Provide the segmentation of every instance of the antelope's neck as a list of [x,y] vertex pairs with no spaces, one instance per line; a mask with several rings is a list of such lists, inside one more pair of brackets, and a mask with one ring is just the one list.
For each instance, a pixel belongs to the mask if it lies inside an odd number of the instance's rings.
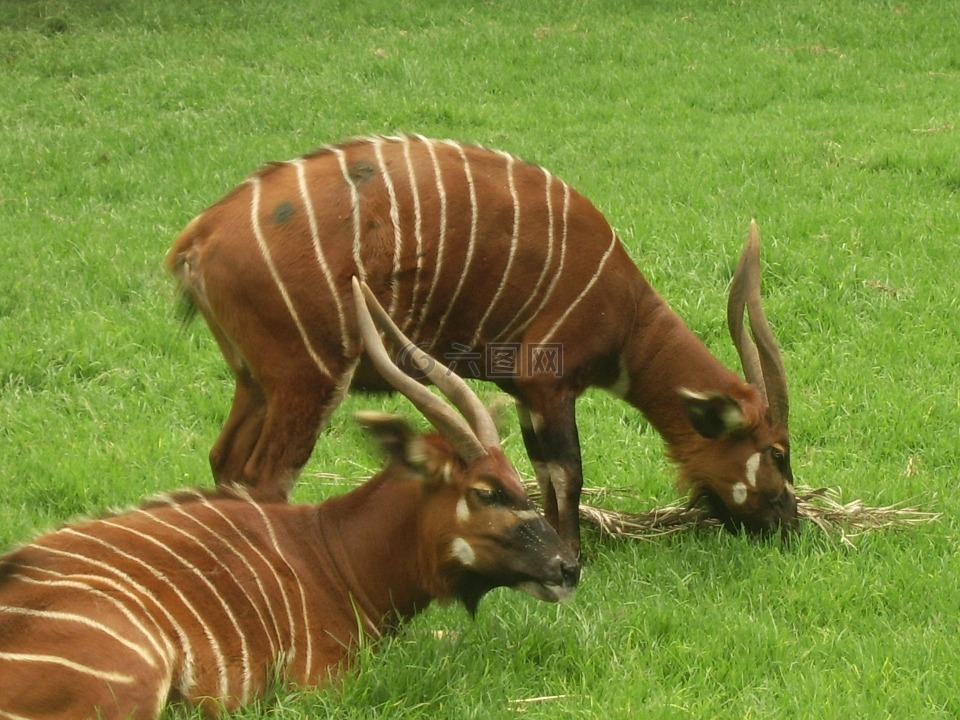
[[653,289],[648,287],[639,299],[636,321],[623,353],[622,377],[618,394],[642,412],[671,448],[686,444],[696,435],[687,418],[684,402],[678,390],[684,388],[696,391],[717,391],[733,393],[744,384],[742,380],[714,357],[702,342]]
[[418,557],[416,492],[400,480],[381,482],[371,481],[349,494],[326,502],[318,508],[319,533],[326,547],[326,553],[334,569],[335,580],[342,588],[341,593],[349,598],[366,631],[375,638],[392,632],[402,623],[424,609],[432,599],[423,586]]

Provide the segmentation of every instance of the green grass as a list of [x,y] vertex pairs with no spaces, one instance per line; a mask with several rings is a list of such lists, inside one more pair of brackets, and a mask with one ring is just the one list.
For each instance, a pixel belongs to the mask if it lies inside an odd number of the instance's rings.
[[[861,537],[853,550],[808,531],[789,549],[711,533],[639,543],[588,537],[583,586],[571,603],[556,608],[501,590],[483,603],[477,623],[457,608],[433,608],[397,637],[361,654],[358,671],[333,690],[283,692],[240,716],[396,718],[957,717],[960,712],[955,649],[960,588],[958,529],[960,284],[960,9],[952,2],[566,2],[285,2],[0,0],[0,548],[71,518],[129,504],[156,490],[210,481],[205,457],[229,408],[232,381],[203,325],[180,332],[161,259],[181,226],[260,164],[356,134],[406,131],[482,142],[542,163],[586,193],[607,215],[646,275],[724,362],[737,364],[723,325],[726,286],[749,219],[756,216],[763,236],[766,309],[784,350],[791,388],[793,456],[797,478],[876,505],[911,500],[944,513],[934,525]],[[578,406],[586,474],[590,485],[630,488],[626,509],[645,509],[676,497],[659,439],[632,409],[600,393],[589,393]],[[410,412],[401,399],[349,398],[322,437],[296,499],[318,500],[350,484],[322,482],[320,472],[355,479],[377,467],[349,415],[365,405]],[[529,472],[514,418],[507,419],[506,448],[523,472]]]

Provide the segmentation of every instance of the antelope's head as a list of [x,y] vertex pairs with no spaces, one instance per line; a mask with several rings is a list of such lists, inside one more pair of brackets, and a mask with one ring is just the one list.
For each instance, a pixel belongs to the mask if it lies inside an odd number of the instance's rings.
[[[796,528],[798,520],[791,465],[788,426],[788,399],[785,372],[776,341],[764,314],[760,296],[759,232],[755,222],[751,222],[748,237],[734,274],[727,308],[728,326],[739,355],[748,385],[727,392],[680,390],[685,399],[688,417],[695,430],[706,442],[681,464],[682,482],[692,488],[692,503],[703,501],[728,529],[736,531],[741,528],[760,533]],[[749,319],[750,334],[744,322],[744,309]]]
[[[357,418],[372,433],[395,466],[419,475],[423,494],[418,531],[423,568],[435,598],[460,599],[472,614],[484,594],[496,587],[514,587],[544,601],[558,601],[567,597],[578,584],[580,569],[577,558],[529,500],[517,472],[501,449],[498,432],[488,410],[461,378],[438,364],[412,344],[395,325],[369,289],[354,279],[354,298],[364,348],[380,375],[415,404],[438,432],[420,436],[401,419],[379,413],[362,413]],[[402,372],[389,358],[375,326],[379,325],[395,347],[402,347],[424,377],[448,397],[459,413],[435,394]]]

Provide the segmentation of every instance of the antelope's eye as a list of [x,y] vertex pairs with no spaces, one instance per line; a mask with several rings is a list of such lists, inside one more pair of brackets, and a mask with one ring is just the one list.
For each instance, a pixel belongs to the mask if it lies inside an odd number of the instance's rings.
[[785,472],[788,466],[786,450],[782,445],[772,445],[770,448],[770,453],[773,460],[781,472]]
[[492,488],[484,486],[471,487],[471,491],[479,502],[488,505],[498,504],[500,499],[499,493]]

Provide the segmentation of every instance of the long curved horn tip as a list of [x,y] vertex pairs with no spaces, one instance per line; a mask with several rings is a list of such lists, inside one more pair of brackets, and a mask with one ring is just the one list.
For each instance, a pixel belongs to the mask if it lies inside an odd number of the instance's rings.
[[382,422],[392,420],[401,420],[402,416],[382,411],[374,410],[356,410],[353,415],[355,421],[361,424]]
[[362,281],[358,281],[358,285],[357,285],[367,300],[368,304],[371,302],[378,303],[376,296],[372,290],[366,282]]
[[352,289],[355,303],[363,302],[362,284],[357,276],[352,276],[351,279]]

